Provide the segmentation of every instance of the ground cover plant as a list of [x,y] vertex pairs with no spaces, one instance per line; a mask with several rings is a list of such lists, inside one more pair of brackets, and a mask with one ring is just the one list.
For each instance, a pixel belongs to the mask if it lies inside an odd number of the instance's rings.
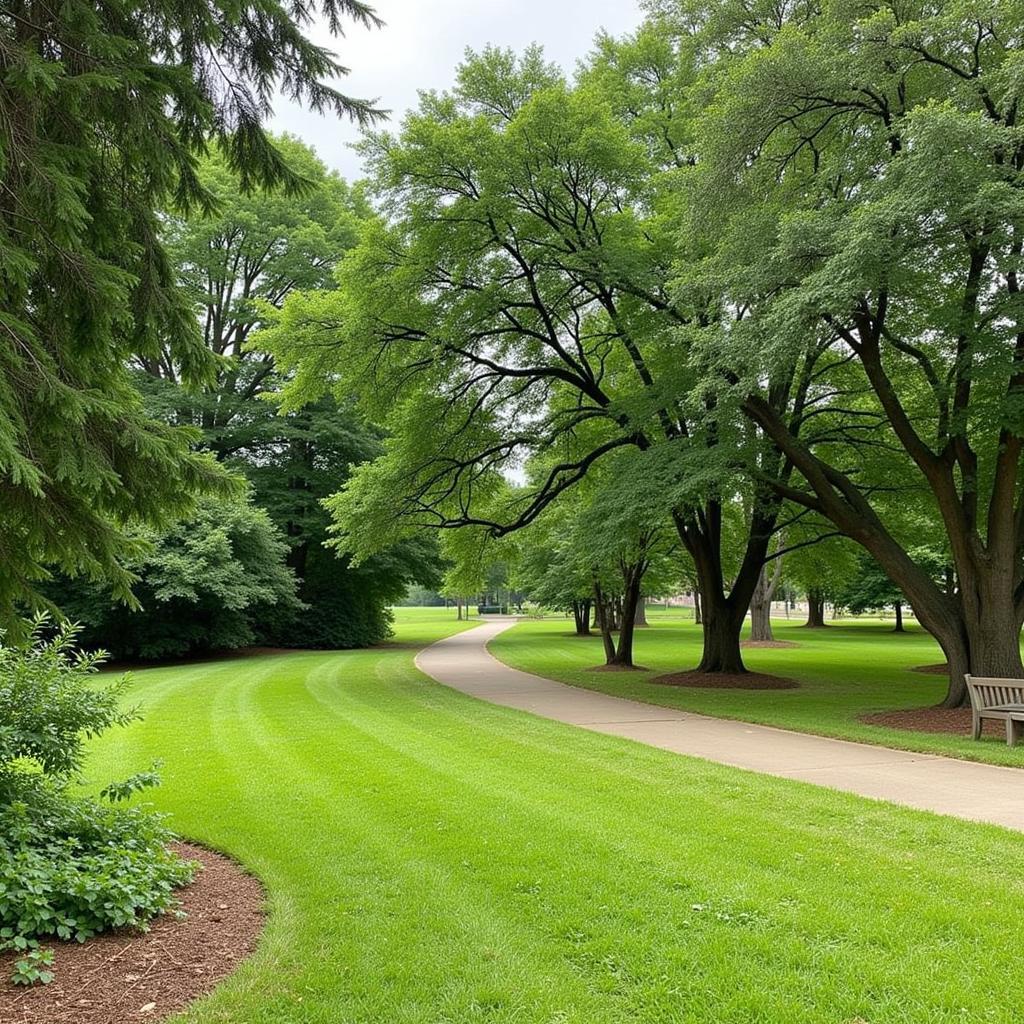
[[[140,926],[174,906],[174,890],[191,879],[194,867],[166,849],[171,836],[162,819],[139,808],[115,807],[72,794],[70,787],[81,767],[85,738],[134,721],[134,712],[121,708],[120,697],[127,681],[97,686],[94,675],[99,658],[75,654],[76,630],[66,625],[51,636],[48,620],[38,618],[25,642],[0,645],[0,950],[13,949],[27,954],[15,964],[14,981],[23,984],[50,981],[50,953],[37,947],[41,939],[54,938],[83,941],[100,932],[115,928]],[[152,771],[128,775],[121,782],[107,784],[100,796],[115,804],[157,781]]]
[[974,742],[965,728],[964,735],[930,733],[872,725],[861,721],[859,716],[885,710],[937,706],[946,691],[945,676],[918,672],[913,669],[942,663],[942,653],[934,639],[916,624],[907,622],[905,633],[893,633],[893,620],[845,619],[818,630],[805,629],[802,615],[772,621],[775,640],[797,646],[744,650],[750,671],[794,679],[800,684],[796,689],[765,691],[667,686],[653,682],[658,676],[692,668],[700,659],[701,637],[690,609],[648,609],[649,628],[638,633],[636,660],[645,670],[610,674],[594,670],[601,661],[600,644],[592,639],[568,636],[563,616],[524,622],[491,641],[489,648],[497,658],[516,668],[583,687],[681,709],[861,741],[994,763],[1024,766],[1024,751],[993,739]]
[[368,651],[283,654],[139,671],[131,694],[147,711],[144,723],[94,745],[88,771],[97,780],[158,750],[166,761],[156,800],[185,834],[239,856],[267,885],[271,914],[257,954],[220,988],[177,1020],[191,1024],[323,1024],[339,1022],[538,1024],[821,1022],[1012,1021],[1017,1014],[1005,985],[1019,970],[1019,922],[1024,906],[1024,837],[995,828],[954,821],[677,756],[481,703],[429,681],[415,670],[412,647],[460,627],[450,609],[400,610],[396,644]]

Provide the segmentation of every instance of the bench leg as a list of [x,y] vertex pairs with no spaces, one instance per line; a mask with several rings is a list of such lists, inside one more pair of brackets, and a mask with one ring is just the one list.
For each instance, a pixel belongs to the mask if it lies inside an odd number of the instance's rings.
[[982,732],[982,719],[976,710],[972,714],[972,738],[975,740],[979,740]]
[[1007,744],[1013,748],[1021,738],[1022,728],[1024,728],[1024,722],[1012,720],[1008,718],[1006,722]]

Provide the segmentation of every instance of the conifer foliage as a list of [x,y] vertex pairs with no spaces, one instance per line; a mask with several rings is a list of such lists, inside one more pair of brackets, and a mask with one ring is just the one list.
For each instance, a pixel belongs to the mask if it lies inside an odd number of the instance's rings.
[[157,209],[209,209],[212,198],[197,176],[197,160],[210,145],[220,150],[244,190],[274,186],[291,192],[305,185],[261,129],[275,89],[312,107],[368,121],[376,115],[371,104],[345,96],[326,82],[343,71],[331,53],[307,39],[302,27],[318,14],[339,34],[344,20],[376,24],[372,10],[356,0],[260,0],[242,5],[220,0],[158,0],[152,3],[16,0],[0,9],[0,497],[4,517],[0,561],[0,616],[8,617],[54,564],[72,573],[111,578],[124,596],[131,579],[120,563],[132,550],[123,528],[134,520],[158,526],[187,511],[196,492],[229,484],[211,457],[189,451],[193,434],[146,417],[125,365],[155,355],[171,345],[185,381],[212,380],[215,359],[202,341],[191,308],[175,287],[175,273],[161,245]]

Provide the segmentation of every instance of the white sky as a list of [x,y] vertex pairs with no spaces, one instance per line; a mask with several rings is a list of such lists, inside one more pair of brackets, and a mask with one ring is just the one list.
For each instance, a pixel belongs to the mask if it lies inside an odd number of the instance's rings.
[[[454,83],[454,72],[467,46],[479,50],[488,44],[520,50],[534,41],[543,45],[546,57],[571,73],[577,61],[587,54],[596,33],[601,27],[618,36],[637,27],[642,17],[636,0],[381,0],[373,5],[387,24],[374,32],[351,26],[345,38],[332,40],[326,31],[312,33],[316,41],[331,48],[352,72],[339,82],[340,89],[350,95],[378,100],[378,105],[392,111],[390,126],[397,125],[404,111],[417,104],[417,89],[446,89]],[[270,126],[276,131],[289,131],[313,146],[324,161],[352,180],[362,175],[360,160],[347,145],[359,138],[359,129],[347,122],[319,115],[279,98]]]

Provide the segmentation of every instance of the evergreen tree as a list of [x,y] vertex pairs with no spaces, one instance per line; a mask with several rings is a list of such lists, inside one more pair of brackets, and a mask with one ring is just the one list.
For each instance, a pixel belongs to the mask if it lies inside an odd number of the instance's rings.
[[245,194],[223,155],[214,154],[199,162],[198,180],[217,202],[216,216],[169,216],[166,228],[167,250],[200,326],[204,344],[217,359],[217,373],[209,386],[190,392],[181,385],[185,370],[171,344],[137,361],[143,372],[139,381],[148,409],[157,417],[202,431],[202,443],[224,464],[249,478],[255,498],[288,539],[288,564],[296,573],[304,606],[298,614],[288,607],[264,620],[260,637],[277,645],[305,647],[354,647],[382,640],[390,630],[386,605],[403,598],[410,577],[434,579],[436,558],[430,545],[414,543],[357,567],[325,547],[330,518],[319,502],[348,478],[351,467],[380,453],[380,432],[345,405],[328,398],[297,412],[280,414],[269,397],[280,385],[272,356],[249,342],[268,310],[279,307],[291,292],[333,287],[333,267],[355,241],[359,225],[370,212],[360,193],[327,169],[308,146],[288,136],[274,140],[293,168],[301,171],[310,186],[297,195],[281,190]]
[[131,578],[120,562],[133,548],[123,528],[135,520],[157,525],[187,512],[197,491],[227,484],[211,457],[190,451],[191,434],[152,420],[143,409],[125,366],[132,359],[152,359],[169,343],[185,383],[210,381],[216,363],[203,341],[160,238],[160,209],[210,209],[214,200],[197,175],[197,159],[212,143],[247,192],[262,186],[301,191],[305,183],[260,127],[275,89],[319,109],[369,120],[376,114],[367,103],[344,96],[325,81],[343,71],[329,52],[307,39],[301,28],[318,12],[337,34],[345,17],[372,25],[376,16],[358,0],[300,0],[285,6],[266,0],[240,5],[213,0],[137,5],[15,0],[0,9],[0,335],[0,488],[5,539],[0,549],[0,616],[10,618],[17,602],[29,600],[50,566],[113,581],[117,596],[126,597]]

